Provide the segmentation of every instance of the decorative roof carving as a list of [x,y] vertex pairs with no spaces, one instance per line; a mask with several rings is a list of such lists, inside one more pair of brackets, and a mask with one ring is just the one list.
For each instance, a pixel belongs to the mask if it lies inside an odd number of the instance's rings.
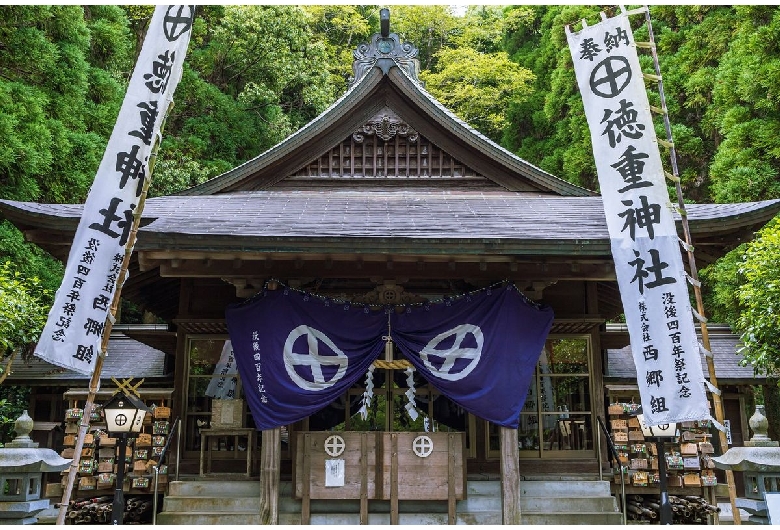
[[395,281],[388,280],[383,283],[383,285],[377,286],[374,290],[364,294],[355,294],[350,296],[345,294],[340,297],[343,299],[348,300],[352,303],[359,303],[373,305],[386,305],[424,303],[427,299],[413,293],[406,292],[403,287],[397,285]]
[[385,108],[365,124],[352,134],[355,142],[362,143],[366,135],[370,136],[374,135],[380,139],[386,141],[393,139],[396,135],[406,139],[410,142],[416,142],[419,136],[418,132],[403,121],[393,112],[389,108]]
[[380,67],[385,75],[394,64],[402,69],[415,81],[419,83],[418,73],[420,68],[418,57],[418,50],[412,43],[401,43],[398,35],[394,33],[389,33],[389,10],[383,9],[381,13],[381,26],[382,32],[373,34],[370,43],[361,43],[353,52],[353,77],[350,81],[350,88],[375,66]]

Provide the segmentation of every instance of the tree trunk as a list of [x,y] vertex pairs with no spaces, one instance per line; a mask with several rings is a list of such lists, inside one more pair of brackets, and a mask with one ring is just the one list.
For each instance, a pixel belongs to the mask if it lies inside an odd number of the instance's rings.
[[7,361],[3,369],[2,373],[0,373],[0,384],[2,384],[7,377],[11,372],[11,368],[14,361],[18,353],[18,349],[14,349]]

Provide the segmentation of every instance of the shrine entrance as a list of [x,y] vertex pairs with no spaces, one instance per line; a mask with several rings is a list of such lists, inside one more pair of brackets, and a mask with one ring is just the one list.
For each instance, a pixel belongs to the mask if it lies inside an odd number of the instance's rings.
[[390,524],[399,524],[399,503],[406,501],[447,501],[448,524],[455,524],[455,501],[465,499],[468,446],[467,426],[472,416],[437,391],[410,366],[390,344],[384,359],[375,361],[365,380],[356,384],[340,399],[307,420],[309,429],[295,434],[294,496],[302,501],[301,524],[310,524],[311,501],[319,499],[360,500],[360,524],[368,524],[368,501],[389,501]]

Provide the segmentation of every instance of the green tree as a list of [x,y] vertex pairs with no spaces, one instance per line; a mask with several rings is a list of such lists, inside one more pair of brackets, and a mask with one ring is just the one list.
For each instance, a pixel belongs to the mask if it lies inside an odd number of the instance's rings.
[[780,197],[780,151],[777,145],[777,139],[780,133],[780,80],[777,73],[780,68],[780,45],[776,37],[780,27],[780,10],[775,6],[735,6],[735,11],[739,18],[739,23],[719,68],[713,90],[714,111],[723,140],[714,157],[711,167],[713,194],[717,201],[745,201]]
[[280,5],[199,7],[182,79],[177,89],[174,106],[166,123],[158,165],[155,169],[151,193],[155,195],[171,193],[200,182],[236,166],[270,147],[317,116],[336,96],[330,83],[329,63],[325,45],[311,30],[306,12],[301,7]]
[[364,42],[368,42],[371,36],[379,26],[379,6],[338,5],[306,5],[301,7],[308,16],[308,24],[313,34],[324,40],[327,61],[330,77],[328,84],[334,88],[336,94],[340,94],[346,91],[348,83],[352,76],[353,52],[357,45]]
[[420,77],[426,84],[426,88],[441,102],[478,130],[495,141],[499,141],[504,130],[508,123],[503,111],[511,102],[521,100],[531,92],[530,84],[533,80],[533,74],[528,70],[513,63],[505,52],[483,53],[468,47],[445,48],[436,53],[438,64],[442,67],[434,72],[422,72]]
[[[83,202],[101,158],[123,96],[125,78],[132,58],[126,17],[118,6],[92,6],[87,10],[79,6],[0,5],[0,155],[0,196],[8,199],[47,202]],[[5,221],[0,224],[0,260],[11,259],[27,277],[39,277],[50,291],[56,290],[61,278],[61,266],[40,250],[24,243],[18,230]]]
[[22,387],[18,386],[0,386],[0,447],[13,440],[14,436],[13,431],[14,424],[23,411],[29,409],[29,398],[31,391],[29,386]]
[[433,70],[438,60],[436,53],[449,44],[452,38],[460,31],[459,27],[460,23],[452,13],[449,7],[445,5],[399,5],[392,8],[391,12],[390,31],[397,34],[402,41],[410,42],[416,46],[419,52],[418,57],[422,70]]
[[13,362],[20,354],[27,359],[31,356],[47,318],[48,306],[44,301],[50,295],[41,286],[37,278],[25,280],[19,272],[12,269],[10,262],[5,262],[0,269],[0,358],[4,362],[0,369],[0,384],[7,376]]
[[[690,6],[653,6],[651,13],[669,114],[672,125],[678,164],[685,198],[690,202],[712,201],[709,174],[711,161],[723,141],[713,103],[713,91],[724,54],[728,51],[737,23],[737,15],[731,6]],[[647,40],[645,29],[636,33],[637,40]],[[652,65],[646,60],[647,70],[652,72]],[[653,94],[653,100],[655,104],[660,100]]]
[[506,14],[507,21],[506,48],[513,61],[532,72],[535,76],[530,97],[510,102],[506,111],[510,126],[504,129],[502,144],[523,158],[558,176],[578,185],[594,190],[598,188],[589,130],[585,118],[581,95],[578,90],[564,29],[568,25],[576,30],[581,19],[598,20],[599,8],[594,6],[520,6],[510,9]]
[[775,219],[757,234],[755,240],[748,244],[739,271],[746,281],[740,286],[737,294],[740,312],[735,325],[745,346],[741,352],[746,360],[759,371],[776,377],[780,375],[780,273],[777,266],[780,255],[780,219]]

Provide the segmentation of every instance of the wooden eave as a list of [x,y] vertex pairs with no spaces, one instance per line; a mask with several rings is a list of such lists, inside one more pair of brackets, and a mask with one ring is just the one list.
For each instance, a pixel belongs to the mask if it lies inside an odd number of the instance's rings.
[[320,116],[283,141],[257,157],[198,186],[182,191],[178,195],[206,195],[236,191],[269,189],[352,134],[384,108],[389,108],[408,124],[443,150],[458,157],[460,161],[509,191],[529,191],[569,196],[595,196],[594,192],[576,186],[543,171],[500,147],[457,118],[398,68],[391,68],[387,76],[378,68],[373,68],[366,75]]
[[[364,261],[386,260],[389,256],[399,261],[442,260],[519,262],[525,259],[546,260],[610,259],[609,240],[604,227],[598,228],[596,237],[567,238],[565,233],[555,234],[551,224],[540,221],[539,226],[548,232],[529,237],[491,237],[487,234],[440,237],[400,237],[388,232],[383,235],[361,236],[360,225],[347,235],[273,235],[257,233],[240,236],[243,225],[228,217],[231,212],[219,214],[199,229],[190,219],[174,217],[182,210],[176,204],[186,198],[166,197],[149,200],[135,250],[142,253],[143,270],[148,270],[148,261],[161,259],[162,253],[178,253],[181,257],[169,259],[189,259],[191,254],[202,260],[211,254],[216,259],[266,260],[266,254],[282,255],[292,260],[323,256],[335,261],[363,257]],[[745,240],[780,211],[780,200],[740,205],[689,205],[689,222],[698,259],[700,253],[706,254],[705,262],[715,259]],[[84,205],[48,205],[0,200],[0,213],[22,230],[27,238],[59,258],[65,260]],[[196,215],[203,206],[198,203],[190,206],[190,215]],[[294,223],[296,212],[292,211],[290,219],[280,220],[284,224]],[[177,226],[181,226],[192,233],[180,232]],[[420,222],[437,222],[423,217]],[[210,197],[209,201],[219,201],[221,197]],[[557,201],[576,200],[559,197]],[[275,193],[263,200],[273,200]],[[565,224],[556,229],[566,231]],[[298,229],[298,233],[307,234],[306,230]]]

